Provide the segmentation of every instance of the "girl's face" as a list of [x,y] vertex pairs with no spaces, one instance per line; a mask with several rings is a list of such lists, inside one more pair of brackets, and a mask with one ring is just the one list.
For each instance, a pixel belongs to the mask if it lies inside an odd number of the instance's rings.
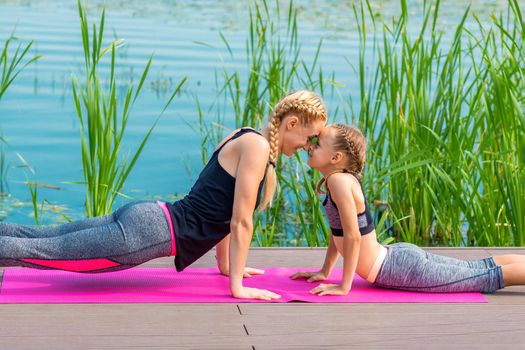
[[328,167],[332,164],[331,161],[335,154],[335,151],[332,146],[335,135],[335,129],[331,127],[326,127],[321,131],[317,140],[312,139],[308,147],[308,152],[309,156],[307,164],[312,168],[319,170]]
[[295,116],[285,118],[283,125],[284,130],[280,132],[282,138],[280,143],[282,146],[281,152],[290,158],[297,150],[301,149],[308,150],[310,140],[320,134],[326,124],[326,120],[316,120],[307,125],[302,124]]

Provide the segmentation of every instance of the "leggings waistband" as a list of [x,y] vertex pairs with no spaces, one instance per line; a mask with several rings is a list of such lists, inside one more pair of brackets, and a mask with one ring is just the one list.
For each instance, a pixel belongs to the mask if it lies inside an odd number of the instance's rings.
[[382,246],[381,245],[381,249],[369,273],[366,279],[369,283],[374,283],[382,265],[386,257],[388,251],[386,247]]
[[171,216],[166,203],[158,201],[157,202],[157,203],[162,209],[166,217],[170,231],[171,239],[171,247],[172,247],[170,256],[176,256],[176,244],[174,230]]

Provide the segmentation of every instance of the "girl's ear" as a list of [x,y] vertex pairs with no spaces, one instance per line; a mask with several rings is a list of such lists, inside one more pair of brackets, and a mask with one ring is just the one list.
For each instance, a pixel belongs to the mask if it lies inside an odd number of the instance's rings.
[[343,159],[343,153],[339,151],[337,151],[332,155],[331,162],[333,164],[335,164],[339,162]]

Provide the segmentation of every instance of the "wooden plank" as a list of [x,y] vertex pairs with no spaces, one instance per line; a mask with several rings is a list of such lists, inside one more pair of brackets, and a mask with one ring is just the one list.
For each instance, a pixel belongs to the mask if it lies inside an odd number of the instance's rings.
[[[394,348],[444,348],[467,347],[472,348],[501,346],[513,348],[525,343],[525,286],[507,288],[487,297],[489,304],[313,304],[299,303],[277,304],[80,304],[60,305],[0,305],[0,349],[39,349],[43,347],[57,349],[121,348],[198,349],[337,349],[355,347]],[[324,259],[325,248],[252,248],[247,262],[250,266],[319,267]],[[424,248],[433,253],[468,259],[484,258],[492,254],[525,254],[524,248]],[[142,267],[173,267],[173,258],[162,258],[146,263]],[[214,250],[195,262],[194,267],[215,266]]]
[[251,349],[238,307],[234,304],[84,304],[73,304],[69,305],[0,305],[0,348],[5,349],[28,348],[41,348],[43,343],[49,349],[73,349],[110,347],[135,348],[153,347],[186,348],[192,347],[246,349]]
[[247,337],[243,338],[222,335],[210,337],[205,335],[195,336],[181,336],[177,334],[170,334],[162,336],[135,336],[131,334],[124,336],[97,335],[93,336],[16,336],[0,337],[1,345],[1,349],[18,350],[33,350],[51,349],[55,350],[108,349],[121,349],[125,350],[130,349],[178,349],[182,350],[195,349],[199,349],[222,350],[226,349],[237,350],[253,350],[253,346]]
[[[374,305],[341,305],[337,308],[324,306],[313,308],[297,304],[294,308],[283,308],[277,311],[277,306],[268,306],[275,312],[256,313],[248,315],[243,314],[248,332],[257,349],[274,348],[317,348],[351,346],[410,346],[424,348],[429,345],[454,345],[485,346],[491,344],[520,344],[525,342],[525,334],[523,324],[525,317],[525,307],[507,307],[502,309],[496,306],[479,307],[471,305],[416,305],[407,309],[405,304],[389,305]],[[500,340],[498,334],[506,338]],[[449,306],[442,309],[441,306]],[[310,312],[314,309],[318,312]]]

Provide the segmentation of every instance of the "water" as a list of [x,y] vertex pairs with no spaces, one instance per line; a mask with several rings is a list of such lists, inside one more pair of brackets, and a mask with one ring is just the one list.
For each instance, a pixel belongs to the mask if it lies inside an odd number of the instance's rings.
[[[108,41],[123,37],[127,43],[118,53],[120,79],[124,82],[133,76],[135,83],[152,52],[155,56],[146,87],[132,112],[125,140],[129,152],[133,151],[158,115],[175,87],[184,76],[189,77],[182,94],[176,98],[157,126],[127,182],[124,192],[134,198],[160,198],[171,200],[174,195],[187,193],[201,166],[199,136],[193,132],[188,124],[195,123],[197,118],[196,95],[205,113],[216,100],[215,72],[225,67],[244,66],[245,42],[249,28],[248,8],[250,3],[231,0],[220,1],[129,1],[110,1],[107,5],[105,37]],[[72,75],[81,76],[83,59],[78,13],[75,1],[0,1],[0,45],[14,29],[21,43],[35,42],[30,54],[44,56],[22,72],[0,101],[0,126],[8,145],[4,153],[9,164],[6,180],[8,197],[4,197],[3,214],[10,222],[33,223],[29,190],[25,183],[28,179],[46,185],[59,186],[61,190],[38,187],[38,198],[59,206],[55,211],[46,211],[44,222],[64,221],[64,214],[72,218],[83,217],[84,187],[70,183],[82,181],[82,173],[78,122],[74,107],[71,86]],[[354,104],[359,93],[353,87],[358,86],[356,75],[347,62],[357,62],[357,39],[351,6],[353,2],[325,1],[295,1],[299,12],[299,39],[302,43],[304,59],[312,61],[319,40],[323,39],[320,61],[326,76],[333,70],[340,85],[337,92],[343,96],[353,96]],[[440,20],[444,28],[458,22],[468,2],[459,0],[443,2]],[[487,22],[490,12],[506,9],[507,1],[473,1],[472,8]],[[383,1],[373,5],[373,10],[391,18],[400,12],[398,1]],[[91,21],[98,20],[103,1],[89,1],[88,12]],[[329,110],[348,108],[339,98],[326,96]],[[218,32],[223,33],[229,42],[235,59],[231,60]],[[410,13],[416,16],[421,8],[421,1],[409,1]],[[17,153],[34,169],[35,175],[23,167]],[[215,117],[210,113],[205,117],[211,121]],[[232,126],[233,120],[226,120],[226,125]],[[471,17],[469,25],[476,26]]]

